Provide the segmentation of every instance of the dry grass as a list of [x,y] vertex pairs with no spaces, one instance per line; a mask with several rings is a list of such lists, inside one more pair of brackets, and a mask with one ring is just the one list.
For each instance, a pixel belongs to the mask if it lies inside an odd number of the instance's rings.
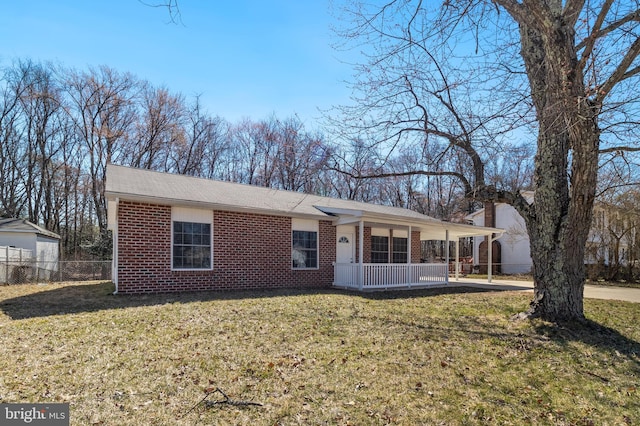
[[640,288],[640,280],[630,281],[621,280],[615,281],[593,280],[587,280],[586,284],[591,285],[598,286],[619,287],[636,288]]
[[[587,279],[585,284],[595,286],[619,287],[634,288],[640,288],[640,280],[631,281],[621,280],[607,281],[602,279],[598,280],[593,280]],[[532,275],[528,274],[497,274],[492,276],[496,280],[523,281],[533,281]],[[485,280],[489,277],[485,274],[467,274],[464,278],[471,278],[479,280]]]
[[[137,296],[112,296],[110,283],[0,287],[0,402],[70,402],[73,425],[256,424],[260,425],[509,424],[623,425],[640,423],[640,329],[640,305],[620,302],[587,300],[586,311],[592,322],[585,326],[566,328],[540,322],[511,322],[509,316],[526,308],[530,296],[514,293],[487,293],[469,289],[454,289],[362,295],[328,291],[308,292],[295,291]],[[264,406],[195,405],[217,386],[233,399],[256,402]],[[220,400],[220,394],[210,394],[208,400]]]

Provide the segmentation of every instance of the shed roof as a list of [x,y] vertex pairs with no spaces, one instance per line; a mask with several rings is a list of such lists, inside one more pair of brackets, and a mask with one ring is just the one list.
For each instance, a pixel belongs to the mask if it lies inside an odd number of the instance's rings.
[[11,218],[0,218],[0,231],[3,232],[28,233],[33,233],[44,236],[56,239],[60,239],[59,235],[55,233],[30,222],[25,219]]
[[354,223],[362,220],[371,226],[377,224],[413,226],[423,232],[433,231],[431,237],[422,239],[444,239],[445,230],[450,231],[450,238],[458,236],[486,235],[490,233],[501,233],[502,230],[441,221],[408,209],[367,203],[243,184],[152,171],[109,164],[107,168],[107,177],[105,195],[112,204],[109,209],[112,223],[115,199],[157,203],[172,205],[211,208],[217,210],[238,211],[324,220],[330,220],[337,224]]

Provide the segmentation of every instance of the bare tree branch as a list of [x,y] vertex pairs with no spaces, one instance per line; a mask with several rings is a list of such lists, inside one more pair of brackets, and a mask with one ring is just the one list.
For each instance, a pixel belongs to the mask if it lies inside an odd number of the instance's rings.
[[586,0],[568,0],[565,6],[562,14],[568,25],[573,26],[574,27],[580,16],[580,12],[584,6]]
[[178,0],[167,0],[163,2],[159,3],[150,3],[143,0],[137,0],[142,4],[148,7],[157,8],[166,8],[168,12],[170,20],[169,22],[175,24],[182,23],[182,19],[180,9],[178,4]]
[[606,0],[605,3],[600,11],[592,29],[589,36],[583,41],[584,46],[578,46],[578,50],[584,47],[580,61],[578,65],[578,69],[584,69],[588,60],[591,55],[599,34],[602,26],[606,17],[609,12],[614,0]]
[[616,146],[618,147],[613,147],[601,149],[598,151],[600,155],[601,154],[611,153],[618,152],[640,152],[640,147],[620,146]]
[[516,22],[532,27],[536,27],[537,20],[530,14],[530,8],[526,8],[520,3],[514,0],[493,0],[494,3],[504,8],[513,18]]
[[589,43],[589,40],[601,38],[610,33],[616,30],[626,24],[633,21],[640,21],[640,10],[635,10],[622,18],[603,28],[596,32],[592,31],[587,38],[576,45],[578,51],[586,47],[587,43]]
[[640,71],[640,67],[637,67],[630,70],[629,68],[638,57],[640,54],[640,37],[637,37],[636,39],[627,51],[616,69],[610,76],[600,89],[596,98],[596,104],[599,105],[603,102],[604,98],[609,94],[615,85],[628,78],[634,75],[637,75]]
[[449,176],[454,177],[460,180],[464,186],[466,191],[470,192],[473,190],[472,187],[464,175],[460,173],[449,171],[435,171],[415,170],[400,172],[384,172],[368,174],[352,173],[345,170],[333,167],[329,167],[329,169],[350,177],[357,179],[369,179],[406,176],[420,175],[425,176]]

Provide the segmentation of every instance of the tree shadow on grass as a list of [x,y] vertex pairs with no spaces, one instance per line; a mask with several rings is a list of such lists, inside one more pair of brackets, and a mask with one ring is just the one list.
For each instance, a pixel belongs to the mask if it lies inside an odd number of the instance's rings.
[[444,286],[437,287],[413,289],[369,291],[361,292],[350,290],[341,290],[342,293],[373,300],[385,300],[412,299],[424,297],[431,297],[440,295],[453,294],[480,293],[484,293],[498,291],[510,291],[505,289],[490,289],[478,287],[466,286]]
[[583,322],[575,322],[562,324],[542,323],[535,323],[534,328],[535,332],[548,338],[557,344],[562,347],[568,347],[571,342],[581,342],[585,344],[616,355],[622,355],[635,363],[638,373],[640,373],[640,342],[632,339],[622,334],[616,329],[603,325],[592,320],[586,320]]
[[10,298],[2,298],[0,293],[0,310],[14,320],[107,310],[143,306],[150,306],[177,303],[186,303],[219,300],[252,299],[317,294],[344,294],[380,300],[389,299],[431,297],[443,294],[451,294],[484,292],[488,290],[465,287],[437,288],[402,291],[359,293],[333,289],[285,289],[226,291],[208,291],[141,294],[113,294],[115,286],[110,282],[71,284],[48,288],[44,285],[36,291]]
[[[589,346],[599,353],[606,353],[610,363],[615,364],[615,360],[627,360],[630,364],[630,369],[636,377],[640,376],[640,342],[631,337],[626,336],[616,329],[591,320],[568,324],[555,324],[538,320],[527,320],[529,328],[496,326],[481,315],[454,315],[435,318],[429,322],[395,317],[377,316],[370,314],[364,314],[368,323],[376,323],[376,327],[390,329],[397,325],[417,330],[430,340],[445,341],[461,339],[471,342],[488,338],[496,339],[503,345],[508,346],[519,352],[527,352],[539,347],[547,347],[550,343],[557,349],[575,354],[577,359],[584,355],[581,350],[581,346],[571,345],[575,342]],[[592,376],[608,383],[608,378],[588,370],[579,370],[580,373]],[[578,361],[574,364],[579,367],[582,362]]]

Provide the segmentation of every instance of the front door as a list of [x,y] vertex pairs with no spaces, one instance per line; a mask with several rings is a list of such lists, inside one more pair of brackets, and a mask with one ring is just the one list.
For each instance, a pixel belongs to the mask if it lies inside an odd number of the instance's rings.
[[353,233],[338,233],[337,236],[336,263],[354,263],[354,258]]

